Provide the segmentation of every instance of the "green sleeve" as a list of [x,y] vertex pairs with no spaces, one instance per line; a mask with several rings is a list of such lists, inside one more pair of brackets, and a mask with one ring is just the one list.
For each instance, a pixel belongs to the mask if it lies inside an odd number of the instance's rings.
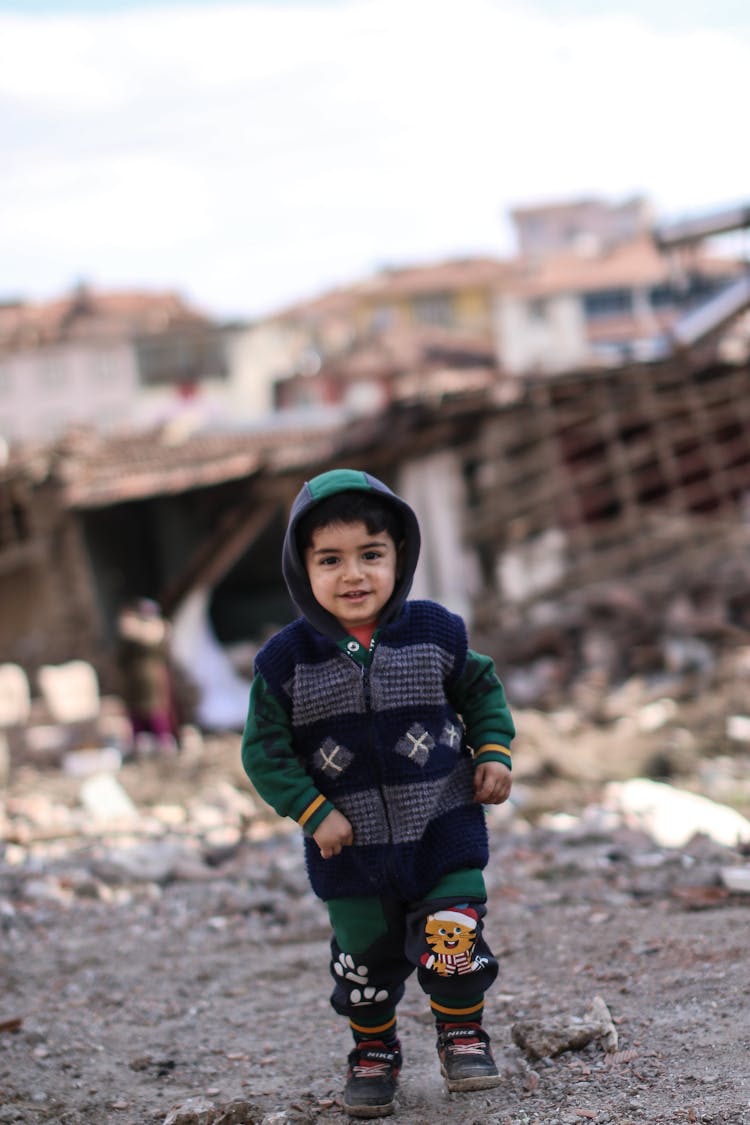
[[475,759],[499,761],[512,768],[510,746],[515,733],[515,726],[506,701],[504,688],[495,671],[493,661],[488,657],[469,649],[465,666],[460,678],[449,694],[452,703],[461,716],[466,728],[468,742],[474,753]]
[[262,676],[256,674],[251,687],[248,715],[243,734],[241,750],[243,768],[261,797],[281,816],[288,816],[297,821],[310,836],[334,807],[317,789],[293,750],[291,728],[287,714],[273,694]]

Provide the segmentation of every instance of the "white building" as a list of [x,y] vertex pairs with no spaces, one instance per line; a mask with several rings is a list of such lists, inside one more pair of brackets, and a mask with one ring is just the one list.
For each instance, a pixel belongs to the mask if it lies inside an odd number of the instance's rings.
[[224,393],[226,366],[220,329],[208,318],[187,306],[177,295],[131,292],[99,293],[81,287],[62,300],[37,304],[18,302],[0,306],[0,436],[8,443],[52,440],[72,426],[90,426],[102,432],[154,425],[198,406],[203,414],[219,409]]

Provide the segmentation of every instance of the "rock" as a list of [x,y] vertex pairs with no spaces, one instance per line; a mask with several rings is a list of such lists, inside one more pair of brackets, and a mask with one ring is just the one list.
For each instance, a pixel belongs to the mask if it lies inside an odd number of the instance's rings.
[[750,716],[742,715],[732,715],[727,717],[726,724],[726,735],[730,740],[740,742],[750,742]]
[[36,674],[41,694],[55,723],[70,724],[85,722],[96,718],[100,711],[100,694],[97,674],[93,666],[85,660],[75,659],[56,665],[42,665]]
[[243,1099],[238,1099],[219,1107],[218,1116],[212,1121],[210,1125],[254,1125],[262,1120],[262,1111],[255,1105]]
[[723,867],[720,872],[720,877],[723,884],[730,891],[736,893],[750,893],[750,866]]
[[99,748],[89,748],[69,751],[63,756],[62,765],[63,772],[69,776],[82,778],[99,773],[117,772],[122,766],[122,756],[119,750],[110,746]]
[[30,901],[45,902],[52,902],[67,905],[72,901],[73,896],[69,889],[62,886],[54,876],[47,876],[26,879],[23,888],[24,897]]
[[170,1111],[164,1120],[163,1125],[212,1125],[215,1105],[201,1097],[191,1097]]
[[132,819],[138,817],[138,811],[125,790],[112,774],[99,772],[86,778],[80,788],[80,800],[85,809],[95,821],[111,821],[121,819]]
[[618,1046],[618,1034],[610,1012],[604,1000],[599,996],[595,996],[590,1006],[584,1014],[584,1018],[599,1023],[600,1029],[597,1035],[597,1039],[604,1050],[608,1053],[616,1053]]
[[682,847],[695,835],[702,834],[727,847],[735,847],[750,840],[750,821],[728,806],[718,804],[700,795],[644,778],[635,778],[627,781],[609,783],[605,789],[604,806],[617,810],[628,825],[640,828],[659,844],[666,847]]
[[662,698],[653,701],[641,707],[636,716],[637,725],[640,730],[646,732],[651,732],[661,729],[675,717],[678,709],[675,701],[668,698]]
[[[172,1109],[164,1120],[163,1125],[259,1125],[261,1120],[265,1121],[262,1111],[255,1105],[243,1099],[238,1099],[222,1105],[218,1105],[204,1097],[191,1097]],[[283,1121],[289,1120],[284,1116]]]
[[175,877],[178,870],[191,870],[196,866],[181,844],[167,840],[143,843],[129,848],[110,849],[102,859],[96,860],[93,865],[98,876],[108,881],[134,882],[164,884]]
[[570,1016],[554,1017],[543,1020],[529,1020],[516,1022],[511,1029],[513,1042],[532,1060],[554,1057],[567,1051],[581,1049],[593,1041],[597,1041],[608,1054],[617,1050],[618,1037],[610,1012],[602,998],[596,996],[581,1018]]

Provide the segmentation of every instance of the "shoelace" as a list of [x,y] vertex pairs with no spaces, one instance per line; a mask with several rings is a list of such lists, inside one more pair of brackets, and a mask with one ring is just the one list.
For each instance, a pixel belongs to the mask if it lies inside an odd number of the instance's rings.
[[449,1045],[453,1053],[458,1055],[477,1054],[485,1054],[485,1045],[480,1039],[460,1039],[458,1040],[452,1040]]
[[467,1055],[472,1054],[485,1055],[487,1051],[486,1039],[480,1034],[473,1033],[474,1028],[449,1028],[446,1033],[446,1048],[456,1055]]
[[352,1072],[353,1076],[358,1078],[385,1077],[389,1075],[390,1063],[386,1061],[372,1060],[364,1060],[352,1066]]

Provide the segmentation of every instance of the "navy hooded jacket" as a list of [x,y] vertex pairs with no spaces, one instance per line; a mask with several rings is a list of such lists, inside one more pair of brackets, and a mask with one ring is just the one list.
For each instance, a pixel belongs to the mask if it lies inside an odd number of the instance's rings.
[[[274,636],[259,652],[242,749],[243,766],[260,794],[282,815],[292,816],[305,829],[307,871],[314,891],[325,900],[342,896],[393,895],[409,901],[422,899],[447,872],[487,865],[488,847],[483,808],[474,801],[473,776],[476,761],[499,760],[510,766],[509,746],[515,729],[491,661],[469,650],[463,620],[433,601],[407,601],[420,549],[419,525],[412,509],[375,477],[353,470],[333,470],[306,483],[292,506],[282,557],[283,576],[301,617]],[[304,514],[334,492],[374,492],[396,511],[403,533],[399,572],[393,593],[380,615],[373,642],[368,650],[315,600],[297,541],[297,525]],[[353,844],[325,861],[311,835],[334,807],[353,824]]]

